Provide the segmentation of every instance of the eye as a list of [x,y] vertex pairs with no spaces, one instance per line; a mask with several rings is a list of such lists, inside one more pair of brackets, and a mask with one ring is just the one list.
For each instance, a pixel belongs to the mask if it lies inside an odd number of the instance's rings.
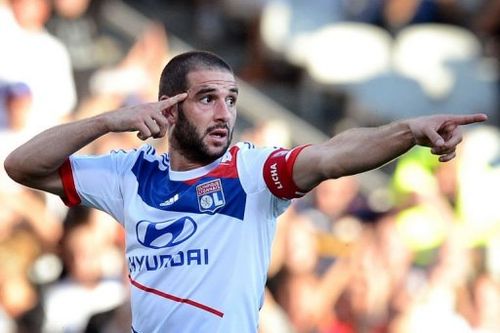
[[210,103],[214,100],[213,96],[209,95],[203,97],[199,100],[204,104],[208,104]]
[[236,105],[236,97],[231,96],[227,98],[226,101],[227,105],[231,106],[232,107]]

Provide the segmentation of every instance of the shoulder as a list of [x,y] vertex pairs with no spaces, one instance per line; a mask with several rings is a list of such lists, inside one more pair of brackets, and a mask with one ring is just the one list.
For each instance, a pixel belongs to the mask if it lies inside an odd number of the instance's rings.
[[168,154],[157,155],[155,148],[150,145],[146,144],[141,147],[127,150],[123,149],[115,149],[101,155],[72,155],[71,158],[72,162],[80,164],[84,163],[89,166],[93,165],[96,166],[98,165],[112,167],[116,170],[127,170],[135,166],[140,168],[141,165],[148,164],[156,164],[158,168],[163,170],[167,168],[169,164]]
[[223,159],[233,159],[239,170],[243,173],[247,173],[254,174],[256,171],[261,170],[265,162],[272,153],[279,148],[273,147],[258,147],[250,142],[239,142],[231,147],[226,154]]
[[241,141],[237,143],[231,148],[237,147],[240,150],[249,150],[256,149],[256,146],[252,143],[248,141]]
[[152,145],[146,144],[138,148],[128,151],[122,150],[112,151],[111,154],[124,155],[125,158],[128,159],[136,165],[144,162],[148,164],[156,165],[158,169],[162,170],[166,170],[169,165],[169,157],[167,153],[161,154],[157,154],[156,150]]
[[239,142],[230,148],[228,152],[229,152],[233,155],[237,155],[241,156],[245,158],[250,158],[267,157],[271,153],[280,148],[276,147],[256,147],[253,143],[246,141],[242,141],[244,142]]
[[253,144],[249,142],[239,142],[230,148],[228,152],[224,157],[222,161],[230,159],[234,161],[232,162],[237,166],[238,172],[241,176],[253,179],[259,178],[262,173],[264,164],[273,151],[277,150],[279,148],[271,147],[257,147]]

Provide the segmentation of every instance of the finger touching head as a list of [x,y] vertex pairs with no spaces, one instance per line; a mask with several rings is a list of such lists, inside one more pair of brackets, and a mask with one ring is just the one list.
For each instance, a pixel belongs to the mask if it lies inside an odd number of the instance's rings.
[[186,93],[181,93],[171,97],[164,95],[160,97],[159,106],[161,112],[166,116],[167,116],[172,113],[172,111],[177,108],[173,108],[176,106],[187,98],[188,94]]

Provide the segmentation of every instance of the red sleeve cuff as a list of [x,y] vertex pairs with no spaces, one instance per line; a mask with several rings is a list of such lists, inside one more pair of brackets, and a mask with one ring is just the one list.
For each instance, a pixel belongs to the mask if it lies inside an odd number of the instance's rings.
[[59,175],[63,184],[63,188],[64,196],[60,196],[65,205],[69,207],[75,206],[81,203],[81,200],[76,190],[71,165],[69,158],[64,161],[64,162],[59,169]]

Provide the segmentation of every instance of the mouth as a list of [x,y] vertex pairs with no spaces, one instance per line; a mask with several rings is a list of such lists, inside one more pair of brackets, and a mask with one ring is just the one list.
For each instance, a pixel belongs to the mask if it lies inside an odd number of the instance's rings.
[[220,138],[224,138],[228,136],[229,134],[229,127],[226,125],[228,124],[217,124],[217,125],[210,127],[207,130],[207,135],[213,137]]
[[208,135],[215,138],[226,138],[228,135],[228,130],[224,128],[225,129],[219,128],[221,129],[216,129],[209,132]]
[[214,144],[218,146],[221,145],[225,145],[229,136],[229,129],[225,126],[221,126],[207,130],[207,136]]

